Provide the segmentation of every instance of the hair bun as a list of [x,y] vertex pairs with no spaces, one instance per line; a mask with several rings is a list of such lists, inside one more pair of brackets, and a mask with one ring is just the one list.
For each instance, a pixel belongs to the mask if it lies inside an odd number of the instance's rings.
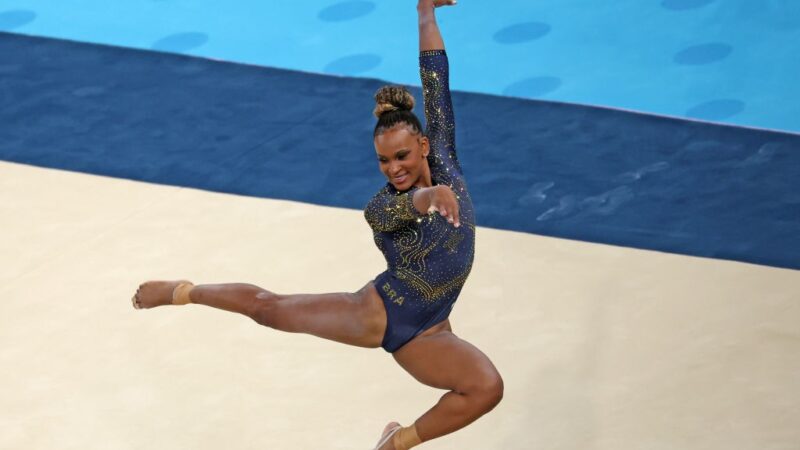
[[379,118],[383,114],[392,111],[403,110],[412,111],[415,104],[414,96],[405,88],[400,86],[384,86],[377,91],[375,95],[376,106],[374,111],[374,115]]

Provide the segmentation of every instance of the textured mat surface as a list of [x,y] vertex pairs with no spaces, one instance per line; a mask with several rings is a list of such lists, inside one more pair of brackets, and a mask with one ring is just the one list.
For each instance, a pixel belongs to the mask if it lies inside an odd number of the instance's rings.
[[[308,336],[275,332],[238,315],[199,306],[135,311],[129,299],[142,280],[186,277],[197,282],[249,282],[283,293],[357,290],[383,268],[383,260],[359,211],[302,203],[236,196],[0,162],[0,284],[1,448],[35,450],[227,449],[346,450],[371,448],[388,421],[412,422],[444,393],[419,384],[382,350],[354,348]],[[800,390],[799,271],[549,238],[524,233],[478,228],[475,266],[451,316],[455,332],[487,353],[504,377],[505,396],[498,408],[465,429],[419,448],[427,450],[574,450],[578,449],[789,450],[800,440],[797,394]]]

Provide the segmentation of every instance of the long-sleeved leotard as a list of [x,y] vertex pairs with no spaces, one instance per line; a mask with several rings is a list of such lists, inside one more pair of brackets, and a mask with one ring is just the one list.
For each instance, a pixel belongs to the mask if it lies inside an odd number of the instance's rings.
[[412,198],[417,186],[400,193],[389,182],[371,200],[365,208],[365,217],[372,229],[375,242],[386,258],[388,269],[377,276],[374,283],[384,302],[387,313],[387,327],[382,347],[392,353],[422,332],[447,318],[470,272],[474,256],[475,222],[473,207],[455,151],[455,125],[449,88],[449,66],[444,49],[420,52],[420,66],[427,126],[426,135],[429,139],[431,150],[428,157],[433,185],[449,185],[458,199],[460,227],[456,228],[438,213],[420,215],[413,205]]

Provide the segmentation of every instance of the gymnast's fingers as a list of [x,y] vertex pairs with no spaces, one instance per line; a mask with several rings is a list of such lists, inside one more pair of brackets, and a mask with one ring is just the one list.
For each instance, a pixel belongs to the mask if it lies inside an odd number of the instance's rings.
[[450,189],[448,189],[448,195],[446,196],[446,200],[448,215],[448,222],[453,224],[457,227],[460,225],[459,220],[459,206],[457,198],[454,192]]
[[434,2],[434,6],[436,7],[447,6],[452,6],[457,4],[457,0],[435,0]]
[[459,206],[456,200],[454,198],[452,206],[450,210],[451,214],[450,215],[449,222],[454,224],[455,228],[460,226],[459,215]]

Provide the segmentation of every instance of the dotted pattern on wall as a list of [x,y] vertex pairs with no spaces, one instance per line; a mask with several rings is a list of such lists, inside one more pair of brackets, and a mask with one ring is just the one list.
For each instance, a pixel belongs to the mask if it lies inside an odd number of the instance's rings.
[[[501,95],[597,105],[800,132],[800,88],[794,79],[800,68],[800,2],[789,0],[755,2],[748,0],[656,0],[616,3],[576,0],[570,2],[509,0],[501,4],[464,0],[457,7],[442,7],[438,15],[451,55],[453,89]],[[18,0],[11,9],[0,9],[0,31],[65,38],[336,75],[375,78],[403,84],[419,85],[412,57],[416,50],[415,7],[403,2],[383,2],[364,0],[308,0],[302,3],[238,2],[235,8],[221,9],[209,0],[197,0],[189,6],[173,0],[118,0],[112,9],[99,0],[96,7],[71,10],[60,2]]]

